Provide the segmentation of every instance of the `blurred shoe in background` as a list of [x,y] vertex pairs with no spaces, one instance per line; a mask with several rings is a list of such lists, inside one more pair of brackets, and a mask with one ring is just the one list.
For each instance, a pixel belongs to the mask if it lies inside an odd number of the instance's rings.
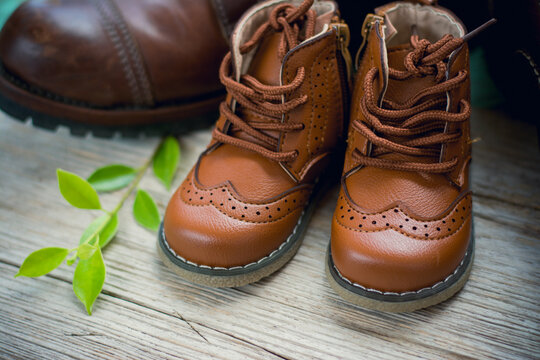
[[228,39],[236,21],[255,0],[31,0],[22,4],[6,22],[0,34],[0,108],[20,121],[31,118],[36,126],[55,130],[60,124],[69,127],[72,134],[83,135],[90,131],[97,136],[108,137],[117,132],[130,136],[140,133],[180,132],[202,123],[208,117],[211,122],[225,93],[217,77],[220,61],[228,48]]

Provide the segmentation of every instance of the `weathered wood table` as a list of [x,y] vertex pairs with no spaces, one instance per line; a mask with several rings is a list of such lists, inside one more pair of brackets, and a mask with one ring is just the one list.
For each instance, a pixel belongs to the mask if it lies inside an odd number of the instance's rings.
[[[71,291],[72,269],[64,265],[48,276],[37,279],[13,278],[24,258],[32,251],[45,246],[72,247],[95,214],[74,209],[67,205],[58,191],[55,170],[58,166],[86,177],[96,168],[112,162],[138,166],[149,156],[158,139],[124,140],[79,139],[69,136],[65,129],[51,133],[11,121],[0,114],[0,358],[83,359],[229,358],[310,359],[347,358],[351,359],[378,358],[540,358],[540,158],[536,127],[508,119],[492,111],[476,110],[473,115],[473,136],[482,138],[474,146],[473,175],[476,257],[470,281],[456,297],[438,306],[408,314],[388,314],[360,309],[341,300],[330,288],[324,276],[324,260],[337,188],[328,194],[312,220],[303,245],[295,258],[279,272],[258,283],[240,288],[219,290],[193,285],[178,278],[159,262],[155,247],[156,235],[137,226],[131,217],[130,202],[120,213],[120,233],[104,252],[108,272],[104,289],[94,307],[94,314],[89,317]],[[182,136],[181,167],[174,184],[179,184],[209,139],[209,130]],[[154,196],[162,213],[170,195],[152,176],[147,176],[141,185]],[[102,197],[109,208],[119,200],[121,192]]]

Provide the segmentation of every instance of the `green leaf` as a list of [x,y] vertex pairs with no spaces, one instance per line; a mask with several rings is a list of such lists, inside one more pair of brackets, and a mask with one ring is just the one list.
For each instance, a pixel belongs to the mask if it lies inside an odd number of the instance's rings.
[[179,144],[176,138],[168,136],[158,150],[153,161],[153,169],[154,173],[163,183],[169,189],[173,178],[177,168],[180,156],[180,149]]
[[136,175],[136,170],[130,167],[123,165],[110,165],[97,169],[87,180],[97,192],[107,192],[121,189],[129,185]]
[[142,190],[138,190],[133,207],[133,213],[136,220],[139,224],[151,230],[156,231],[159,229],[160,223],[160,216],[156,205],[154,201],[151,197],[146,191]]
[[99,246],[102,248],[106,246],[114,237],[118,230],[118,218],[115,213],[112,217],[106,214],[99,217],[94,220],[84,231],[80,239],[79,244],[82,244],[88,241],[90,237],[92,237],[101,226],[106,223],[104,227],[99,233]]
[[21,276],[30,277],[38,277],[46,274],[57,268],[69,254],[69,250],[64,248],[50,247],[38,250],[30,254],[24,261],[15,277]]
[[[79,246],[77,251],[77,255],[80,259],[85,260],[89,258],[94,254],[98,247],[95,245],[91,245],[86,243]],[[99,234],[97,237],[99,238]]]
[[57,169],[58,182],[60,191],[64,198],[73,206],[82,209],[101,209],[101,204],[97,192],[88,182],[77,175],[60,169]]
[[102,249],[103,248],[115,237],[118,231],[118,217],[115,213],[108,222],[104,229],[100,232],[99,237],[99,245]]
[[105,275],[106,271],[100,248],[97,248],[93,255],[87,259],[80,259],[74,272],[73,285],[73,290],[75,294],[84,305],[89,315],[92,315],[92,307],[102,289],[105,279]]

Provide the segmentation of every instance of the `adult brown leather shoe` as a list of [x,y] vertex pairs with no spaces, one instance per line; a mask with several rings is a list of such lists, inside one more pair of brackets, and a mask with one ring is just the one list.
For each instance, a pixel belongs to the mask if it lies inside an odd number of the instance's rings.
[[111,136],[117,131],[129,136],[141,132],[154,133],[183,131],[207,118],[211,120],[224,96],[224,92],[218,80],[219,63],[227,49],[232,25],[255,0],[31,0],[22,4],[7,21],[0,35],[0,108],[20,120],[32,119],[35,126],[54,129],[59,125],[68,126],[73,134],[83,135],[90,131],[99,136]]
[[469,132],[469,58],[464,27],[456,17],[444,8],[403,2],[396,2],[377,9],[376,15],[368,15],[365,23],[366,45],[359,67],[353,98],[348,143],[340,193],[332,224],[331,242],[327,259],[327,274],[332,287],[344,298],[363,307],[387,311],[410,311],[432,305],[450,297],[463,286],[470,272],[473,256],[471,193],[468,180],[471,151]]
[[182,277],[200,284],[222,287],[240,286],[256,281],[280,268],[295,254],[321,191],[336,172],[328,170],[342,158],[337,152],[342,139],[347,81],[342,56],[347,57],[346,46],[347,27],[337,18],[337,6],[334,2],[306,0],[302,3],[273,0],[255,6],[244,15],[234,31],[231,53],[225,56],[220,72],[221,80],[228,90],[228,100],[220,105],[221,113],[213,133],[213,140],[168,204],[158,243],[161,259]]

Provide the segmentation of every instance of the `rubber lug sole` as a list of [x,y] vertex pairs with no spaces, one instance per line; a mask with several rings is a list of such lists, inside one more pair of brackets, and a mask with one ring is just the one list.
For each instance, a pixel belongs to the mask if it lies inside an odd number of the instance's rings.
[[127,126],[128,125],[118,126],[113,125],[109,126],[80,123],[38,112],[20,105],[8,98],[0,95],[0,109],[14,119],[24,123],[30,121],[34,127],[50,131],[57,131],[61,126],[69,129],[70,134],[77,137],[84,137],[90,134],[98,138],[111,138],[118,134],[120,136],[126,138],[137,138],[142,135],[149,136],[160,136],[166,134],[177,135],[209,127],[215,122],[219,115],[217,110],[210,111],[203,115],[186,119],[182,119],[175,122],[170,122],[151,124]]

